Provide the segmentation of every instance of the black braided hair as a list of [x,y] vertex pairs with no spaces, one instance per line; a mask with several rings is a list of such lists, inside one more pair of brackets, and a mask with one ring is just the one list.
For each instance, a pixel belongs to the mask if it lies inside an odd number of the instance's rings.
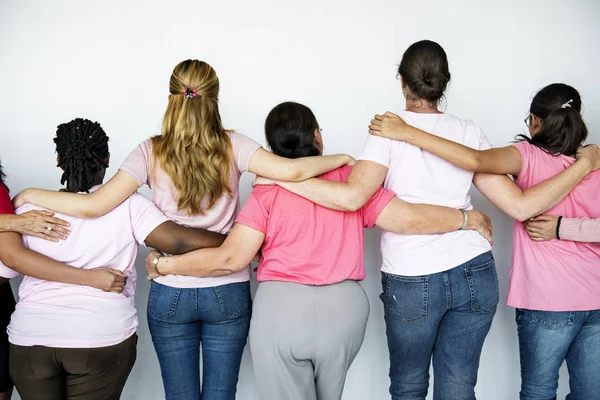
[[63,168],[64,172],[61,178],[61,184],[67,183],[67,188],[78,191],[88,191],[93,185],[99,172],[106,167],[108,152],[108,137],[98,122],[93,122],[86,119],[78,118],[58,126],[55,139],[56,149],[59,159],[58,166]]

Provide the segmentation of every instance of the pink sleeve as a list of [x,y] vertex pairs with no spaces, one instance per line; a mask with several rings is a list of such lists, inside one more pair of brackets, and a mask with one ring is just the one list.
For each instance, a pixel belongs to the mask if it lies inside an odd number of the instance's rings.
[[369,228],[373,228],[375,225],[377,219],[383,210],[396,195],[393,191],[379,188],[366,204],[362,207],[361,211],[363,216],[363,221],[364,227]]
[[391,141],[390,139],[369,135],[367,138],[365,146],[362,153],[358,159],[359,160],[371,161],[382,165],[388,168],[390,167],[391,159]]
[[525,179],[529,176],[530,170],[529,165],[530,165],[532,149],[532,145],[525,141],[520,141],[511,145],[519,150],[522,159],[522,163],[521,172],[515,181],[521,188],[522,186],[522,182],[527,180]]
[[145,241],[149,234],[161,224],[169,220],[154,204],[154,203],[139,193],[135,193],[127,200],[129,203],[129,210],[132,232],[137,242],[142,245],[145,245]]
[[579,218],[562,218],[559,231],[560,240],[567,240],[581,242],[600,242],[600,219]]
[[236,222],[266,234],[267,233],[267,229],[269,214],[269,205],[265,202],[267,191],[277,190],[277,187],[273,186],[256,186],[250,194],[248,198],[236,220]]
[[245,172],[249,170],[249,165],[254,155],[259,148],[262,146],[247,136],[233,132],[230,136],[235,159],[237,167],[240,172]]
[[149,174],[152,158],[152,149],[151,140],[148,139],[135,148],[127,157],[122,164],[119,169],[127,173],[133,177],[140,186],[146,185],[150,185],[150,178]]

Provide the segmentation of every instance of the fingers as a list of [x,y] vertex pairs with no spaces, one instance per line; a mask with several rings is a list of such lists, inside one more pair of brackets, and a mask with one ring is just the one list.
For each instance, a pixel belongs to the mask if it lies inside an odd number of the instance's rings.
[[397,117],[399,116],[391,112],[387,111],[384,115],[384,117]]
[[69,222],[66,221],[59,218],[53,217],[51,216],[52,214],[49,216],[44,216],[44,220],[45,222],[54,226],[57,228],[64,229],[60,227],[68,227],[70,226]]
[[109,269],[109,272],[115,275],[119,278],[127,278],[127,275],[125,274],[121,271],[113,269]]
[[374,120],[381,121],[383,121],[384,117],[384,115],[377,114],[374,116]]

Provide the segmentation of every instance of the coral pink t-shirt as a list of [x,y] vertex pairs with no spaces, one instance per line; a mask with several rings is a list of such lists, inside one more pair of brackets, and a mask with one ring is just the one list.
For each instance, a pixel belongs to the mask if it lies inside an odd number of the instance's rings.
[[[200,215],[189,215],[186,210],[178,210],[178,193],[171,179],[160,166],[159,161],[155,163],[153,171],[152,143],[150,139],[143,142],[127,157],[120,168],[132,176],[140,186],[147,184],[152,190],[152,199],[154,203],[161,211],[175,222],[190,227],[201,228],[220,233],[228,233],[232,228],[239,210],[239,180],[242,173],[248,170],[251,159],[261,146],[253,140],[241,134],[230,132],[229,136],[232,142],[234,167],[230,170],[229,187],[232,193],[223,195],[211,208]],[[176,275],[170,275],[154,279],[159,283],[173,287],[182,288],[194,288],[213,287],[231,283],[248,281],[250,277],[249,268],[236,273],[221,277],[208,277],[204,278]],[[202,205],[204,210],[207,202],[206,198]]]
[[[277,186],[256,186],[252,192],[236,221],[264,233],[265,237],[257,275],[257,281],[281,281],[312,285],[324,285],[338,283],[345,280],[362,280],[365,276],[363,261],[363,227],[372,228],[380,214],[395,196],[393,192],[380,188],[362,208],[355,212],[344,212],[325,208]],[[346,181],[352,168],[345,166],[324,174],[322,178],[334,181]]]
[[[69,222],[71,233],[67,239],[56,243],[33,237],[23,236],[25,247],[77,268],[87,269],[110,268],[124,272],[128,278],[123,293],[109,293],[92,287],[41,280],[25,276],[19,288],[19,300],[8,327],[9,342],[22,346],[42,346],[64,348],[96,348],[118,344],[135,333],[138,321],[134,300],[136,276],[135,261],[139,244],[143,244],[148,235],[157,227],[168,220],[150,201],[140,194],[135,194],[109,213],[94,219],[82,219],[59,214],[54,215]],[[19,274],[0,264],[0,277],[13,278]],[[26,204],[16,210],[17,214],[41,208],[31,204]],[[95,191],[99,186],[90,189]]]
[[[552,311],[576,311],[600,309],[600,243],[585,243],[562,240],[536,242],[530,239],[522,222],[515,222],[514,231],[512,264],[509,283],[508,306],[533,310]],[[563,155],[553,156],[524,141],[514,145],[522,155],[522,170],[515,183],[522,189],[529,188],[560,173],[573,164],[575,160]],[[600,170],[590,174],[578,185],[556,206],[545,213],[549,215],[559,215],[569,218],[600,218]]]

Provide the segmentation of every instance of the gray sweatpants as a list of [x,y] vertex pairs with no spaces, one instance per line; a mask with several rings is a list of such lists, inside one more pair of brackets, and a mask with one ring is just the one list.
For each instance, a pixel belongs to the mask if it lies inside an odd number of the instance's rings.
[[363,342],[369,311],[369,302],[363,288],[355,281],[346,281],[328,286],[313,286],[282,282],[260,282],[255,296],[250,331],[250,342],[259,400],[337,400],[341,399],[347,372]]

